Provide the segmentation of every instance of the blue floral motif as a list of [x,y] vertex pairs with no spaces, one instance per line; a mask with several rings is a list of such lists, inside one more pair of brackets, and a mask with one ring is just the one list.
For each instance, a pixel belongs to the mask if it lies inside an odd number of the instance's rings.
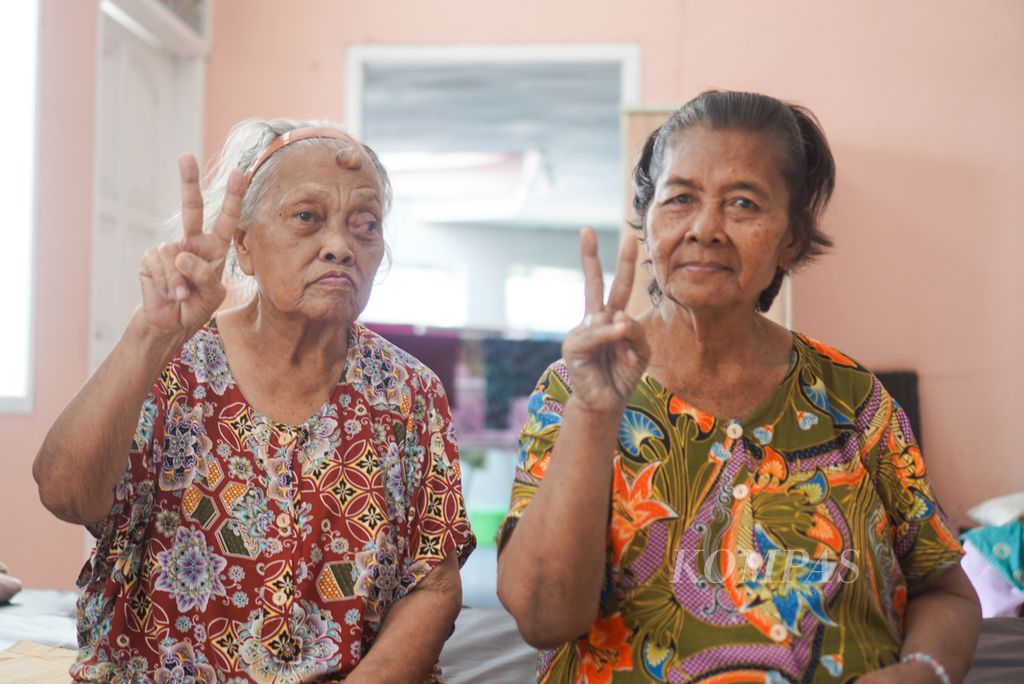
[[774,432],[771,426],[762,426],[754,429],[753,433],[755,437],[762,446],[770,444],[773,438]]
[[241,658],[247,665],[246,671],[256,682],[265,683],[291,681],[309,681],[328,672],[341,661],[338,644],[342,642],[341,625],[331,619],[331,614],[311,602],[303,600],[292,605],[287,627],[274,639],[263,641],[263,611],[253,610],[239,631],[239,637],[242,643],[239,653]]
[[202,651],[196,653],[191,643],[168,640],[161,647],[160,667],[155,674],[154,681],[158,684],[185,684],[213,682],[217,680],[215,669],[210,665]]
[[408,489],[402,465],[402,459],[397,443],[391,442],[386,447],[382,460],[382,467],[384,471],[384,482],[388,514],[389,518],[398,522],[403,522],[406,518],[406,510],[409,504],[409,498],[412,492]]
[[753,528],[754,540],[766,557],[786,557],[785,568],[781,577],[774,576],[771,563],[757,570],[753,579],[743,583],[750,595],[759,599],[769,597],[782,623],[791,634],[800,635],[798,624],[806,609],[822,623],[832,626],[837,625],[827,613],[822,587],[833,575],[837,566],[836,562],[822,558],[815,559],[787,551],[770,537],[760,523],[755,522]]
[[234,531],[242,540],[248,552],[254,556],[259,555],[267,548],[267,533],[270,529],[276,516],[269,508],[269,499],[259,488],[251,487],[234,504],[231,511],[233,519],[229,523]]
[[545,392],[543,388],[538,388],[530,396],[527,403],[527,417],[525,425],[522,429],[519,446],[519,466],[523,468],[531,457],[530,451],[535,441],[534,435],[541,435],[547,431],[558,427],[562,421],[562,416],[558,413],[545,409]]
[[814,413],[802,411],[798,411],[797,416],[798,424],[801,430],[809,430],[818,423],[818,416]]
[[93,595],[79,604],[77,613],[78,629],[80,642],[91,644],[99,642],[105,639],[110,631],[112,612],[110,599],[106,599],[101,595]]
[[149,442],[152,437],[155,420],[157,413],[156,401],[153,394],[149,394],[143,404],[141,410],[134,437],[134,450],[140,450]]
[[217,395],[222,395],[229,387],[234,387],[235,383],[230,371],[220,337],[213,332],[205,329],[196,333],[184,346],[180,357],[183,363],[187,365],[198,381],[209,385]]
[[363,550],[356,554],[356,562],[353,571],[355,582],[355,594],[366,598],[366,620],[373,625],[378,625],[393,603],[405,595],[411,582],[409,575],[403,571],[398,547],[388,535],[386,529],[382,529],[373,541],[366,544]]
[[382,340],[367,336],[360,339],[359,344],[354,346],[350,353],[347,379],[357,391],[362,392],[367,401],[376,408],[386,408],[390,406],[400,406],[404,399],[408,399],[406,384],[408,373],[405,366],[397,362]]
[[664,439],[664,434],[661,428],[648,416],[635,410],[627,409],[620,424],[618,438],[620,446],[629,454],[635,457],[639,456],[639,450],[642,443],[648,439]]
[[731,456],[731,452],[723,446],[725,445],[717,441],[711,444],[710,453],[711,457],[721,462],[728,460]]
[[203,476],[207,475],[207,458],[212,449],[212,443],[206,433],[201,406],[189,407],[177,402],[171,408],[166,419],[164,439],[160,449],[153,449],[161,454],[160,488],[166,491],[182,490],[191,485],[197,473]]
[[170,549],[157,554],[159,574],[155,583],[155,589],[170,593],[175,600],[179,611],[185,612],[197,607],[201,610],[206,610],[209,599],[214,596],[226,596],[226,591],[219,574],[227,565],[226,559],[213,552],[213,548],[208,546],[201,530],[193,531],[183,526],[178,528],[173,545]]
[[821,663],[832,677],[838,677],[841,675],[843,668],[843,661],[834,655],[825,655],[821,657]]

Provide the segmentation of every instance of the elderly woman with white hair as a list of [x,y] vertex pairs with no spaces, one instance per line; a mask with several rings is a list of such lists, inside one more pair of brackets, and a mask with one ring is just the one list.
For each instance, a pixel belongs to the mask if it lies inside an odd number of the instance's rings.
[[[440,674],[435,663],[462,604],[459,566],[474,546],[461,495],[457,449],[444,388],[423,364],[357,323],[386,250],[381,224],[391,198],[388,177],[374,152],[330,123],[251,120],[234,127],[204,197],[195,158],[181,157],[181,238],[146,252],[140,271],[142,300],[116,347],[54,422],[33,465],[41,500],[59,518],[88,526],[98,543],[82,573],[78,620],[80,652],[70,674],[77,681],[233,681],[290,682],[344,678],[346,682],[431,681]],[[226,295],[221,276],[230,251],[255,288],[247,303],[218,313]]]

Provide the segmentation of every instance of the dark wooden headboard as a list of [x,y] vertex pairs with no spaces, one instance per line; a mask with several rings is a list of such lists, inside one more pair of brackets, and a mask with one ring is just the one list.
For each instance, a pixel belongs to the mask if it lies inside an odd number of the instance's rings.
[[923,447],[922,440],[920,405],[918,390],[918,377],[915,371],[889,371],[875,373],[885,388],[902,407],[909,419],[919,446]]

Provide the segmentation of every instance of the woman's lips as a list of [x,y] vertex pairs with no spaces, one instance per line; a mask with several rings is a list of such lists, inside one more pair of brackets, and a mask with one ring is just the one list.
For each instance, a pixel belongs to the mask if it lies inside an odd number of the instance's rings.
[[716,262],[703,262],[694,261],[683,263],[679,268],[688,272],[700,274],[708,274],[724,272],[731,270],[726,266]]
[[328,273],[316,279],[315,284],[331,287],[354,287],[354,281],[349,275],[342,273]]

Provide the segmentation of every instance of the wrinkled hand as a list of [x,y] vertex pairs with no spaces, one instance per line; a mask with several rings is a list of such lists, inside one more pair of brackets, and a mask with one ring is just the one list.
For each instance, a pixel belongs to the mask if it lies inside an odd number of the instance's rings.
[[856,678],[856,684],[935,684],[939,681],[930,668],[920,663],[898,663],[866,673]]
[[222,208],[210,232],[203,231],[203,200],[199,185],[199,166],[192,155],[183,155],[178,159],[181,184],[183,233],[181,239],[151,248],[145,253],[139,272],[145,320],[152,327],[163,333],[190,335],[207,322],[224,300],[226,292],[221,280],[225,262],[234,232],[238,225],[246,183],[240,171],[233,171],[229,179]]
[[634,280],[637,245],[634,236],[627,236],[622,243],[615,277],[606,303],[604,299],[604,286],[596,235],[592,228],[584,228],[580,237],[581,264],[585,281],[586,315],[582,323],[569,332],[563,343],[562,352],[574,385],[574,398],[583,408],[597,412],[620,412],[639,381],[651,357],[643,328],[639,323],[625,314],[624,309],[629,299]]

